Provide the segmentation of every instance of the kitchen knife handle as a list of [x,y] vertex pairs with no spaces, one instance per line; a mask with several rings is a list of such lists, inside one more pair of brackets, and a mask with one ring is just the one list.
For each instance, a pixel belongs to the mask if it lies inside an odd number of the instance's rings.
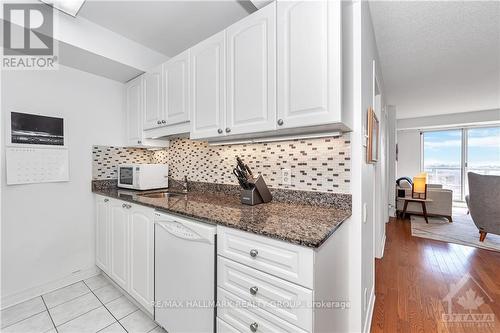
[[253,174],[251,170],[247,164],[245,164],[245,168],[247,171],[251,179],[252,178],[253,180]]

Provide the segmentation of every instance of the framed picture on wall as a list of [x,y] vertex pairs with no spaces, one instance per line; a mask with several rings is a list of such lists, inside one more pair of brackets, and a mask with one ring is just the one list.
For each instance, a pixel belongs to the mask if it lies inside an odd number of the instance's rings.
[[369,107],[367,114],[367,128],[368,136],[367,151],[366,149],[367,155],[367,163],[377,163],[379,156],[379,122],[372,107]]

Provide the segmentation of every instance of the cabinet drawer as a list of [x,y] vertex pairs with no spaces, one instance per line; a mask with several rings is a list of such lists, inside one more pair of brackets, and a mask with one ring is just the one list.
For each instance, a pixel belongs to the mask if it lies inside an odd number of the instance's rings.
[[218,286],[226,290],[231,292],[249,302],[253,302],[259,307],[274,314],[280,318],[304,329],[308,331],[312,331],[312,291],[305,288],[265,273],[256,270],[228,259],[218,256]]
[[239,331],[219,318],[217,318],[216,321],[216,332],[219,333],[239,333]]
[[301,285],[311,289],[313,288],[313,270],[314,252],[312,249],[241,231],[219,226],[217,230],[218,234],[218,254],[230,259],[284,279]]
[[249,303],[229,292],[219,287],[218,290],[218,301],[223,305],[218,310],[218,317],[241,332],[275,332],[279,333],[288,332],[300,332],[304,333],[305,331],[279,318],[268,312],[256,307],[252,307]]

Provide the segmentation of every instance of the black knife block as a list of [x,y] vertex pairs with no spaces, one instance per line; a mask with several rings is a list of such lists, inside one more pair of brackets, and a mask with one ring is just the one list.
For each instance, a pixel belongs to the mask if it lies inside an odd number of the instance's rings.
[[241,190],[240,195],[240,199],[242,204],[253,205],[257,205],[257,204],[270,202],[272,199],[272,195],[264,180],[262,176],[259,175],[255,180],[249,182],[254,185],[252,189],[247,189]]
[[251,205],[255,205],[259,204],[263,202],[255,187],[254,188],[241,190],[240,195],[240,199],[242,204]]

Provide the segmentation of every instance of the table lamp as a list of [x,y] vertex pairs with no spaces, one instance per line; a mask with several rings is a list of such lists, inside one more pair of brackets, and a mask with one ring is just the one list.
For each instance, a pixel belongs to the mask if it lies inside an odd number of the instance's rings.
[[412,194],[412,198],[421,199],[425,200],[426,198],[427,186],[427,173],[423,172],[413,177]]

